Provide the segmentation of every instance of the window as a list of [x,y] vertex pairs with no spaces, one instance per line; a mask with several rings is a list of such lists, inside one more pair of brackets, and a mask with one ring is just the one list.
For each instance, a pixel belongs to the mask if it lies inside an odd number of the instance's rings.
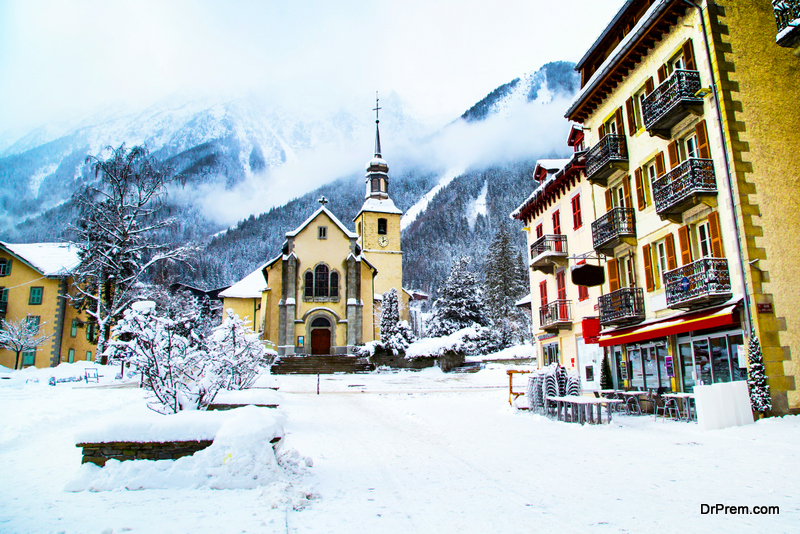
[[0,287],[0,314],[4,314],[7,310],[8,294],[8,289]]
[[571,200],[573,219],[573,229],[577,229],[582,227],[582,220],[580,198],[580,194],[576,194]]
[[92,322],[88,322],[86,325],[86,337],[87,341],[93,342],[94,338],[95,338],[96,328],[97,327],[96,323]]
[[633,264],[632,257],[626,254],[618,259],[617,263],[618,267],[619,283],[619,287],[635,287],[635,277],[633,269]]
[[377,177],[373,177],[371,180],[371,191],[374,192],[380,192],[380,179]]
[[542,225],[541,223],[536,226],[536,238],[538,239],[542,237],[543,235],[543,223]]
[[560,212],[561,211],[557,210],[553,212],[552,216],[553,226],[553,230],[554,234],[558,235],[561,234],[560,217]]
[[578,286],[578,293],[579,301],[584,301],[588,299],[589,297],[589,292],[588,287],[584,286]]
[[616,203],[616,207],[624,208],[629,206],[626,205],[625,198],[626,197],[624,189],[621,185],[620,187],[616,188],[616,193],[615,197]]
[[306,271],[304,278],[305,278],[304,297],[309,298],[313,298],[314,294],[314,273],[311,271]]
[[29,301],[29,305],[39,305],[42,303],[43,287],[31,287],[30,290]]
[[565,277],[565,271],[562,270],[557,273],[556,272],[557,294],[559,300],[567,300]]
[[704,258],[713,256],[712,249],[711,240],[708,222],[704,222],[697,225],[699,256]]
[[33,316],[29,315],[27,318],[27,325],[29,329],[35,334],[39,334],[40,320],[40,316]]
[[386,235],[387,233],[387,219],[383,218],[379,218],[378,221],[378,234],[381,235]]
[[539,286],[540,298],[540,305],[543,307],[548,304],[547,297],[547,284],[546,280],[540,282]]
[[92,353],[91,351],[87,351],[86,354],[86,361],[92,361]]
[[318,239],[322,240],[327,239],[327,227],[325,226],[319,226],[318,229]]
[[33,349],[22,352],[22,366],[31,366],[35,364],[35,356],[36,350]]
[[0,258],[0,276],[9,276],[11,271],[12,259]]
[[318,265],[315,269],[314,297],[327,297],[329,291],[328,287],[329,279],[329,268],[325,265]]
[[73,349],[69,349],[68,354],[68,363],[74,363],[75,355],[75,350]]
[[635,123],[637,129],[643,127],[643,118],[644,100],[646,96],[646,92],[644,87],[633,96],[633,102]]
[[331,298],[335,298],[339,296],[339,274],[336,272],[330,272],[330,288],[329,295]]
[[686,158],[699,158],[699,147],[697,137],[695,133],[685,139],[686,153]]
[[77,336],[78,325],[78,321],[77,319],[73,319],[71,325],[70,336],[74,338],[75,337]]
[[667,270],[667,254],[665,241],[663,240],[655,244],[656,258],[655,267],[656,273],[655,279],[659,285],[663,285],[664,281],[664,274]]
[[304,285],[303,290],[303,297],[305,301],[320,300],[338,300],[340,293],[339,283],[340,279],[340,274],[334,270],[330,270],[328,266],[324,264],[319,264],[312,270],[306,271],[303,276]]

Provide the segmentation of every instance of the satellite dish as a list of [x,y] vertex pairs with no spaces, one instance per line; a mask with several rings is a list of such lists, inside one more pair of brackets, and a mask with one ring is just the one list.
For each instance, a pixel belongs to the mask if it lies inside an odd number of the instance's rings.
[[571,267],[571,273],[572,283],[576,285],[593,287],[596,286],[601,286],[605,281],[605,270],[602,266],[586,264],[582,264]]

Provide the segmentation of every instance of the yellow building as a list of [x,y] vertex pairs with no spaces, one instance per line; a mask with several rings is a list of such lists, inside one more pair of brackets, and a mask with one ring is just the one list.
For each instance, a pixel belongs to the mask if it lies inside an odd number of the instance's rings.
[[598,304],[604,331],[600,344],[609,349],[618,385],[691,391],[695,384],[744,380],[747,367],[740,350],[753,330],[761,340],[776,414],[800,409],[795,383],[798,372],[800,313],[791,287],[800,274],[793,237],[800,228],[800,220],[793,211],[799,199],[796,174],[800,165],[795,130],[799,113],[793,103],[800,83],[800,66],[790,50],[776,46],[775,18],[768,2],[708,1],[696,5],[682,0],[634,0],[627,2],[577,65],[583,85],[565,116],[584,125],[587,136],[586,178],[604,190],[595,208],[606,213],[593,224],[595,250],[608,256],[606,285]]
[[555,362],[580,373],[583,389],[599,389],[600,369],[603,354],[597,345],[597,313],[595,306],[600,293],[597,287],[579,286],[573,283],[570,266],[596,264],[597,260],[584,253],[592,250],[591,222],[594,218],[594,188],[584,177],[585,152],[583,145],[583,131],[574,126],[567,143],[575,150],[572,158],[559,160],[547,159],[537,161],[533,175],[535,190],[510,216],[524,223],[529,254],[530,301],[534,331],[539,349],[539,366],[545,366]]
[[402,213],[394,204],[389,195],[388,164],[381,158],[379,133],[376,129],[376,145],[374,158],[367,165],[367,190],[364,204],[355,219],[356,231],[351,231],[326,207],[327,199],[320,198],[321,207],[296,229],[286,233],[286,240],[280,254],[222,293],[224,308],[232,308],[242,317],[249,317],[265,339],[274,342],[280,355],[305,354],[349,354],[353,347],[379,338],[380,306],[383,294],[394,287],[398,292],[401,304],[401,317],[407,320],[409,295],[402,287],[402,253],[400,237],[400,221]]
[[[22,353],[19,367],[48,367],[57,365],[62,362],[72,362],[80,360],[93,360],[96,351],[95,340],[96,332],[86,318],[67,302],[66,296],[72,284],[72,278],[67,274],[79,264],[77,248],[65,243],[50,243],[16,244],[0,243],[0,318],[10,322],[27,319],[38,324],[41,332],[51,336],[47,342],[36,349]],[[16,353],[0,349],[0,365],[10,368],[15,367]]]

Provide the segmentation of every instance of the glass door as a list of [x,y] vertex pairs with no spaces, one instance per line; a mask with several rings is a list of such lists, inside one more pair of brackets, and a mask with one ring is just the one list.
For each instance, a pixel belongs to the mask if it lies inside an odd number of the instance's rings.
[[693,392],[694,387],[696,383],[696,376],[692,351],[690,342],[678,343],[678,351],[680,360],[679,364],[682,370],[682,383],[683,391],[689,393]]
[[[672,385],[671,380],[667,372],[666,364],[666,360],[668,353],[666,345],[660,344],[650,348],[651,352],[654,352],[658,362],[658,366],[659,380],[658,384],[663,388],[665,392],[672,392]],[[675,365],[673,361],[673,366]]]
[[731,368],[729,359],[729,355],[726,338],[724,337],[717,337],[715,338],[710,338],[710,344],[714,383],[731,382]]
[[641,352],[638,347],[636,348],[629,348],[627,352],[630,365],[629,372],[631,387],[635,390],[644,390],[645,386],[645,381],[643,372]]
[[644,387],[648,389],[652,388],[656,388],[659,386],[658,373],[658,364],[656,354],[654,347],[642,348],[642,357],[644,368]]
[[712,369],[709,354],[708,339],[700,339],[693,342],[693,350],[696,366],[696,376],[698,380],[697,385],[709,385],[713,384],[712,375]]
[[747,367],[739,367],[738,348],[743,345],[743,337],[741,333],[727,336],[733,373],[733,381],[747,380]]

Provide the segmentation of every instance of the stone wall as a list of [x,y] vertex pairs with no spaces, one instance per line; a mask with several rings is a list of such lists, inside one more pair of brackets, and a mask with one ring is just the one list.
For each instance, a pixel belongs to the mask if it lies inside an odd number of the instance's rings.
[[75,446],[83,448],[82,463],[93,463],[103,467],[109,459],[122,460],[160,460],[165,459],[174,460],[184,456],[188,456],[211,445],[214,440],[199,440],[195,441],[149,442],[119,442],[97,443],[79,443]]

